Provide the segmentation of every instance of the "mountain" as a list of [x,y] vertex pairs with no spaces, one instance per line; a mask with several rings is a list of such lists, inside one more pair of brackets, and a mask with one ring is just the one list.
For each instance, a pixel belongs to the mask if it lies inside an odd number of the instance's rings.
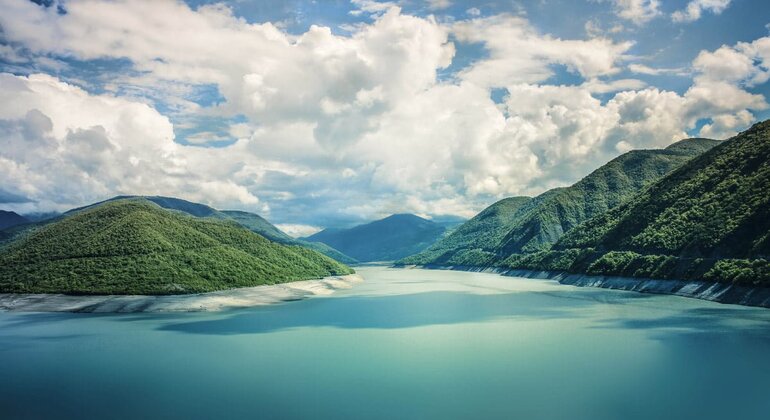
[[348,229],[326,229],[306,238],[310,242],[322,242],[360,261],[386,261],[395,260],[421,251],[433,243],[442,236],[446,228],[436,223],[411,214],[395,214],[383,219]]
[[718,142],[714,140],[702,139],[689,139],[681,141],[661,150],[637,150],[628,152],[614,159],[571,186],[548,193],[534,199],[532,208],[517,219],[512,228],[501,242],[498,253],[504,255],[533,252],[547,248],[566,232],[589,218],[602,213],[620,204],[642,188],[678,167],[693,157],[715,146]]
[[567,271],[579,273],[618,275],[640,277],[713,280],[713,281],[770,285],[770,142],[770,121],[765,121],[695,158],[644,190],[625,203],[580,225],[561,238],[549,251],[530,256],[513,256],[506,261],[506,266]]
[[398,264],[407,264],[467,265],[467,261],[476,262],[485,255],[494,255],[495,247],[506,235],[519,211],[532,198],[528,197],[510,197],[499,201],[491,205],[474,217],[460,226],[450,234],[419,253],[400,260]]
[[295,240],[262,217],[256,214],[248,212],[228,210],[220,213],[245,227],[259,234],[272,241],[282,243],[290,243],[295,241]]
[[514,211],[508,213],[495,227],[495,231],[483,240],[475,240],[484,230],[473,226],[479,222],[474,218],[470,227],[457,229],[467,232],[468,238],[449,237],[434,246],[435,250],[398,262],[403,264],[486,265],[513,254],[525,254],[547,249],[567,232],[584,221],[619,205],[649,184],[675,169],[694,157],[717,145],[720,141],[696,138],[683,140],[660,150],[636,150],[628,152],[612,160],[569,187],[552,189],[534,198],[518,203]]
[[23,217],[12,211],[8,211],[0,210],[0,230],[27,223],[30,221],[24,217]]
[[201,218],[167,210],[148,200],[140,198],[123,198],[109,201],[74,212],[26,234],[0,250],[0,291],[19,293],[122,294],[161,294],[194,293],[299,280],[352,273],[351,269],[325,256],[301,247],[282,245],[268,240],[233,221]]
[[354,264],[359,261],[321,242],[310,242],[293,238],[285,233],[257,214],[240,211],[221,211],[222,214],[249,229],[263,236],[272,241],[288,245],[296,245],[311,249],[336,260],[344,264]]
[[[220,211],[204,204],[192,202],[177,198],[158,196],[117,196],[104,202],[132,198],[143,198],[156,204],[166,209],[178,211],[197,217],[205,217],[232,220],[272,241],[288,245],[296,245],[317,251],[344,264],[355,264],[356,260],[327,245],[320,243],[311,243],[295,239],[286,234],[259,215],[244,211],[228,210]],[[105,202],[70,210],[68,213],[79,211]]]

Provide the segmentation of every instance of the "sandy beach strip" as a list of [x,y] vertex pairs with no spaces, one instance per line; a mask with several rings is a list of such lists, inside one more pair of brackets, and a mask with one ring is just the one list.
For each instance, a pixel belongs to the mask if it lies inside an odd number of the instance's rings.
[[333,276],[315,280],[309,280],[197,294],[152,296],[144,295],[108,295],[78,296],[59,294],[0,294],[0,311],[41,312],[78,312],[111,313],[217,311],[263,305],[303,299],[314,296],[328,295],[339,289],[348,289],[365,280],[359,274],[342,276]]

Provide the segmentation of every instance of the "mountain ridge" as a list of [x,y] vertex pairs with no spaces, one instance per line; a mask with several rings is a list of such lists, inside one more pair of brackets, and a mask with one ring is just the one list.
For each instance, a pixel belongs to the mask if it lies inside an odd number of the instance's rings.
[[353,273],[349,268],[325,256],[302,247],[282,245],[268,240],[233,221],[201,218],[170,211],[148,200],[140,198],[125,198],[109,201],[74,212],[31,232],[0,249],[0,291],[18,293],[121,294],[165,294],[196,293]]
[[[645,186],[681,165],[694,156],[720,143],[716,140],[695,138],[681,140],[663,149],[635,150],[620,155],[595,170],[571,186],[554,188],[523,202],[509,218],[505,227],[495,227],[497,234],[481,245],[472,238],[464,241],[453,239],[457,243],[451,252],[452,246],[445,246],[446,239],[441,240],[433,247],[433,251],[408,257],[397,262],[403,265],[423,265],[427,264],[450,265],[487,265],[503,257],[513,254],[527,254],[547,249],[568,231],[591,217],[604,212],[620,204]],[[446,248],[441,255],[434,253],[437,248]],[[507,228],[505,235],[499,234]]]
[[757,124],[687,163],[643,190],[623,205],[588,220],[561,238],[550,250],[531,255],[512,255],[502,263],[505,267],[562,271],[577,273],[670,279],[699,279],[717,282],[770,286],[770,161],[770,120]]
[[346,229],[333,228],[324,230],[302,239],[311,242],[322,242],[362,262],[383,261],[392,261],[420,251],[424,249],[433,243],[445,233],[446,227],[413,214],[401,213],[391,215],[385,218]]

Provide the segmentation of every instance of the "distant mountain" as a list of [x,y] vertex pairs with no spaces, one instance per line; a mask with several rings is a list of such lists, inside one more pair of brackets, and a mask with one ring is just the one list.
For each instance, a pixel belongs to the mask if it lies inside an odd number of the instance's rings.
[[34,223],[43,221],[55,218],[62,214],[58,212],[35,212],[33,213],[24,213],[23,216],[31,222]]
[[193,293],[275,283],[351,273],[349,268],[316,252],[300,247],[283,245],[269,241],[231,220],[195,217],[167,210],[148,200],[139,197],[112,200],[71,213],[26,234],[0,250],[0,291],[22,293],[123,294],[156,294]]
[[435,242],[445,231],[445,227],[433,222],[411,214],[396,214],[380,220],[348,229],[326,229],[304,239],[310,242],[322,242],[362,262],[375,261],[392,261],[421,251]]
[[22,216],[12,211],[8,211],[0,210],[0,230],[3,230],[15,226],[27,223],[29,223],[29,220]]
[[[197,217],[206,217],[222,219],[231,219],[272,241],[288,245],[295,245],[314,250],[345,264],[355,264],[356,260],[327,245],[319,243],[310,243],[292,238],[262,217],[257,214],[243,211],[229,210],[220,211],[204,204],[192,202],[178,198],[159,196],[117,196],[104,202],[131,198],[143,198],[167,209],[179,211]],[[86,208],[104,203],[100,203],[71,210],[67,213],[80,211]]]
[[295,241],[295,240],[262,217],[253,213],[242,211],[227,210],[220,213],[272,241],[283,243],[290,243]]
[[770,165],[770,121],[765,121],[697,157],[643,191],[621,206],[587,221],[564,236],[553,246],[553,250],[530,256],[513,256],[505,263],[509,266],[640,277],[698,279],[770,286]]
[[[468,228],[460,227],[458,231],[467,232],[465,238],[453,235],[436,245],[432,251],[398,262],[408,264],[477,265],[487,265],[513,254],[525,254],[547,249],[567,232],[584,221],[619,205],[646,186],[685,163],[692,158],[717,145],[719,141],[706,139],[686,139],[661,150],[637,150],[628,152],[610,161],[570,187],[553,189],[524,202],[516,202],[515,211],[508,211],[504,219],[498,219],[499,224],[494,225],[494,234],[485,232],[485,228],[475,226],[479,221],[474,218]],[[481,235],[488,235],[483,242],[475,238]]]
[[445,227],[448,229],[451,229],[459,226],[466,222],[469,219],[454,215],[439,215],[437,216],[432,216],[430,220],[435,223]]
[[475,262],[483,255],[490,255],[494,253],[498,245],[508,232],[519,211],[532,198],[528,197],[511,197],[496,202],[471,219],[460,226],[450,234],[420,253],[405,258],[399,261],[399,264],[424,264],[453,265],[467,265],[468,261]]
[[321,242],[309,242],[293,238],[285,233],[257,214],[241,211],[220,211],[223,215],[233,220],[272,241],[284,244],[301,246],[316,251],[345,264],[356,264],[357,260]]

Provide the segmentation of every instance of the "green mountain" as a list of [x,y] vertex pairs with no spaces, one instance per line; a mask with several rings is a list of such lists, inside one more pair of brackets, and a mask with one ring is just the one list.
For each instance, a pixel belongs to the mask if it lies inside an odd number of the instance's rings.
[[460,227],[467,237],[450,237],[438,243],[427,252],[398,262],[408,264],[474,265],[481,266],[492,264],[509,255],[531,253],[547,249],[568,231],[588,219],[617,206],[654,181],[719,143],[715,140],[703,139],[686,139],[661,150],[636,150],[628,152],[612,160],[569,187],[552,189],[536,197],[522,202],[506,215],[495,228],[494,235],[475,227],[478,222],[475,218],[468,222],[472,225],[466,229]]
[[233,221],[210,218],[198,218],[164,209],[148,200],[140,198],[129,198],[109,201],[77,211],[27,233],[0,250],[0,291],[19,293],[124,294],[164,294],[193,293],[284,282],[352,273],[351,269],[329,258],[302,247],[282,245],[268,240]]
[[30,221],[24,217],[19,215],[16,212],[0,210],[0,231],[15,226],[27,223]]
[[249,212],[228,210],[230,211],[220,211],[224,216],[233,220],[245,227],[259,234],[272,241],[282,243],[290,243],[295,241],[295,240],[262,217],[256,214]]
[[494,255],[495,249],[508,232],[519,211],[532,198],[526,197],[511,197],[496,202],[460,226],[447,236],[419,253],[400,260],[399,264],[410,265],[414,264],[465,265],[473,264],[488,256]]
[[[156,204],[166,209],[178,211],[197,217],[203,217],[233,220],[252,231],[259,234],[272,241],[284,244],[301,246],[319,252],[344,264],[355,264],[356,260],[325,244],[308,242],[295,239],[286,234],[262,217],[256,214],[244,211],[228,210],[220,211],[204,204],[192,202],[178,198],[159,196],[118,196],[105,201],[106,202],[130,198],[143,198]],[[71,210],[67,213],[79,211],[105,202],[100,202],[92,205]]]
[[704,152],[717,144],[716,140],[700,139],[689,139],[681,141],[661,150],[637,150],[628,152],[614,159],[571,186],[547,193],[534,200],[537,204],[518,218],[506,236],[501,242],[498,253],[504,255],[519,253],[528,253],[546,249],[571,229],[586,220],[619,205],[645,186],[678,167],[693,157]]
[[765,121],[697,157],[644,190],[627,202],[578,226],[559,240],[550,251],[528,256],[513,256],[506,261],[507,266],[638,277],[692,279],[770,285],[770,146],[770,121]]
[[313,250],[336,260],[344,264],[354,264],[359,261],[321,242],[310,242],[293,238],[285,233],[257,214],[240,211],[221,211],[225,216],[237,222],[247,228],[263,236],[272,241],[283,244],[301,246]]
[[446,228],[438,224],[411,214],[396,214],[383,219],[348,229],[327,229],[305,238],[309,242],[322,242],[360,261],[392,261],[421,251],[431,245],[443,235]]

